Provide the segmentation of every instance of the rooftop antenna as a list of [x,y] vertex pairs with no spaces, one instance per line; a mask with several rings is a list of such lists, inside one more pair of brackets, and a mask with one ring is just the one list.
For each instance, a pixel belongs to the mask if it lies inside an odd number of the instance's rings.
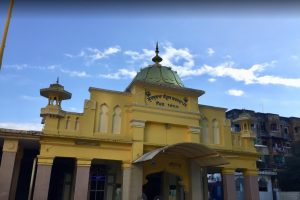
[[11,16],[14,3],[14,0],[10,0],[9,9],[8,7],[8,12],[6,20],[3,34],[0,48],[0,69],[1,71],[3,57],[4,51],[7,35],[10,22],[10,20]]

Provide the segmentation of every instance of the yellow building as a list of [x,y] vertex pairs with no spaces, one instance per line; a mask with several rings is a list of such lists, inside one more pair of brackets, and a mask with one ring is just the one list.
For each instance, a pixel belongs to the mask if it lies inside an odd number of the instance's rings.
[[[149,199],[179,200],[214,199],[213,195],[218,195],[222,198],[229,200],[243,198],[235,188],[240,188],[236,174],[243,177],[242,189],[245,199],[258,199],[257,171],[256,166],[257,154],[253,144],[253,135],[245,133],[241,134],[232,134],[230,128],[230,123],[225,116],[226,109],[198,104],[200,95],[204,95],[204,91],[186,88],[175,71],[159,63],[163,60],[158,56],[158,47],[153,59],[154,64],[144,68],[139,72],[124,92],[114,91],[97,88],[89,88],[90,99],[84,101],[84,113],[77,113],[64,111],[61,105],[62,101],[71,98],[71,93],[67,92],[62,85],[57,82],[40,91],[41,95],[48,99],[48,104],[40,110],[44,125],[42,132],[22,132],[0,129],[1,145],[3,146],[0,173],[0,199],[14,199],[16,191],[20,191],[18,181],[28,185],[24,194],[33,199],[93,199],[106,200],[121,199],[126,200]],[[17,162],[27,149],[36,150],[29,159],[33,167],[27,171],[31,175],[25,180],[19,175],[22,170],[22,161]],[[222,181],[207,180],[208,174],[220,173]],[[222,183],[217,191],[211,185],[216,183]]]

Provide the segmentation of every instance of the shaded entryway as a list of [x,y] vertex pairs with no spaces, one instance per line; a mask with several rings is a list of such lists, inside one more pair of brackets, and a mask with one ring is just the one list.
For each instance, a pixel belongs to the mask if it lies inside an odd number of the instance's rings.
[[184,192],[182,187],[180,183],[181,179],[177,176],[173,174],[166,172],[161,171],[163,172],[159,172],[151,174],[146,177],[147,181],[147,183],[143,185],[143,198],[149,200],[184,200]]
[[117,161],[110,160],[106,160],[94,159],[91,166],[90,170],[89,185],[89,190],[88,199],[91,200],[110,200],[117,199],[115,200],[121,199],[121,183],[122,179],[121,162]]
[[[147,200],[156,200],[156,197],[161,197],[159,198],[169,200],[198,199],[202,197],[206,198],[208,194],[205,194],[207,190],[207,186],[204,186],[206,178],[202,178],[206,176],[205,167],[224,165],[228,163],[226,159],[221,156],[218,152],[204,145],[193,143],[179,143],[152,150],[146,153],[136,160],[135,159],[134,164],[143,166],[144,172],[144,186],[143,188],[144,196],[147,196]],[[166,181],[166,176],[170,176],[174,181],[171,183]]]
[[36,163],[35,159],[38,153],[38,150],[34,149],[24,149],[23,152],[22,160],[21,161],[19,174],[17,188],[16,194],[15,198],[18,200],[23,200],[32,199],[31,194],[32,194],[33,184],[35,173]]
[[214,168],[212,169],[208,169],[207,172],[207,180],[208,200],[223,200],[224,198],[223,189],[222,174],[220,169]]
[[48,200],[68,200],[72,199],[73,192],[74,188],[74,184],[75,164],[75,159],[71,158],[66,158],[59,157],[55,158],[53,163],[51,175],[50,184],[48,196]]

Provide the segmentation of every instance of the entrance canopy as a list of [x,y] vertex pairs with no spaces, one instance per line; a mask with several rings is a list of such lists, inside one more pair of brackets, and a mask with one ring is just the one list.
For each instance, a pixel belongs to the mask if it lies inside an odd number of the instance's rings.
[[195,143],[178,143],[176,144],[170,145],[160,148],[154,150],[146,153],[133,162],[134,163],[139,163],[151,160],[160,155],[175,156],[182,156],[188,159],[195,161],[198,165],[203,167],[210,166],[216,166],[226,164],[228,164],[228,161],[219,154],[219,153],[212,149],[204,145],[199,144]]

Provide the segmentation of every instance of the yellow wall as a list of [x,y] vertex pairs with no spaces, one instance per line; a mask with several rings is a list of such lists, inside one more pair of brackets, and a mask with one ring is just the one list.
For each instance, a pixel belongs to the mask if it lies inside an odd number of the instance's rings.
[[[44,134],[41,138],[41,148],[40,157],[52,157],[59,156],[92,159],[96,158],[101,159],[119,160],[125,163],[130,163],[145,153],[145,145],[151,145],[154,149],[162,146],[184,142],[202,143],[201,138],[202,131],[200,126],[202,120],[206,119],[208,123],[208,146],[216,150],[227,159],[231,163],[222,167],[231,168],[239,168],[256,170],[255,166],[257,155],[253,146],[236,145],[241,141],[247,141],[250,145],[251,138],[243,138],[238,135],[233,136],[230,130],[230,122],[226,119],[225,114],[226,109],[215,107],[202,105],[198,105],[198,98],[200,93],[194,90],[170,88],[166,87],[134,83],[131,87],[131,92],[119,92],[90,88],[90,100],[85,100],[83,113],[64,112],[64,117],[60,118],[48,115],[44,115],[45,126],[43,130]],[[114,110],[115,106],[119,106],[121,110],[121,132],[117,134],[112,133]],[[101,105],[106,105],[108,109],[107,114],[107,133],[99,131],[101,110]],[[218,122],[219,138],[219,144],[214,144],[212,130],[214,120]],[[77,117],[79,121],[79,128],[75,131],[75,123]],[[180,174],[186,182],[188,182],[187,174]],[[183,167],[187,167],[185,161],[179,159]],[[69,116],[69,127],[67,130],[66,125]],[[145,171],[150,170],[145,164]]]

